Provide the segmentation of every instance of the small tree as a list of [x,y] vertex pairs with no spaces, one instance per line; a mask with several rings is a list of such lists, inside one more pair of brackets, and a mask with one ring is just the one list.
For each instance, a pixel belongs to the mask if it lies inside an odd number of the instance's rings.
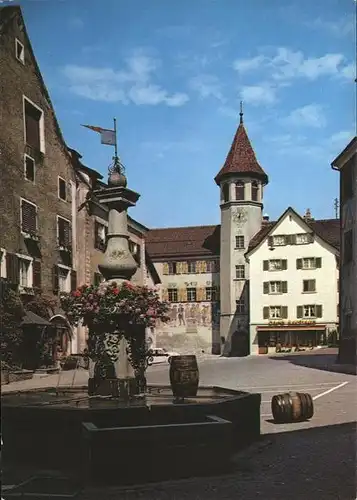
[[0,349],[1,351],[1,360],[9,365],[21,364],[21,347],[23,343],[23,333],[21,325],[22,319],[25,313],[21,300],[17,292],[9,288],[3,287],[0,308],[0,319],[1,341]]

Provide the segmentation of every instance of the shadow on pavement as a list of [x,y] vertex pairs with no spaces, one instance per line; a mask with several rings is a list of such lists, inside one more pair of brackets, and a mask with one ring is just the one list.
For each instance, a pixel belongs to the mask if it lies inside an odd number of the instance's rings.
[[306,354],[304,353],[282,354],[271,356],[269,358],[276,361],[288,361],[295,365],[327,371],[336,372],[354,375],[356,374],[356,367],[349,365],[337,364],[337,353],[329,353],[319,352],[317,353],[310,353]]

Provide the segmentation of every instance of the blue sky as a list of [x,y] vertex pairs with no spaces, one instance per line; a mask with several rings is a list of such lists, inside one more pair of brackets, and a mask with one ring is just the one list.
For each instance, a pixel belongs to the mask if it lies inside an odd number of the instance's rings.
[[243,98],[245,124],[260,163],[269,176],[270,182],[265,192],[265,210],[274,220],[290,205],[301,213],[309,206],[315,218],[334,217],[333,200],[338,194],[338,174],[330,169],[330,163],[355,133],[355,0],[250,0],[183,0],[179,1],[149,0],[24,0],[21,4],[33,47],[67,144],[82,153],[84,163],[105,175],[113,152],[111,146],[101,146],[99,135],[79,126],[83,123],[110,128],[114,115],[118,121],[119,154],[126,168],[130,188],[142,194],[137,206],[129,213],[148,227],[157,227],[214,224],[220,222],[219,193],[213,179],[223,164],[238,123],[239,101]]

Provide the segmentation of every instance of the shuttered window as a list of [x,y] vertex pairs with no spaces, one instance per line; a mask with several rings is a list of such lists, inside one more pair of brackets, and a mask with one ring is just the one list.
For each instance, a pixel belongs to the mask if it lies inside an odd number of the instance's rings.
[[169,288],[168,291],[168,301],[173,302],[178,302],[178,292],[177,288]]
[[67,199],[67,188],[66,181],[63,179],[59,177],[58,178],[58,195],[61,200],[66,201]]
[[255,181],[253,181],[251,186],[252,196],[252,201],[258,201],[259,187],[257,182]]
[[19,284],[19,261],[18,257],[14,254],[7,252],[6,255],[6,275],[8,282],[12,283],[13,284]]
[[21,213],[22,231],[29,234],[35,234],[37,231],[37,206],[24,200],[21,200]]
[[187,301],[192,302],[196,302],[197,298],[197,292],[196,288],[187,287]]
[[235,185],[235,199],[238,200],[244,200],[245,197],[244,194],[245,187],[243,182],[237,182]]
[[38,109],[25,100],[25,129],[26,143],[32,148],[39,151],[41,150],[41,142],[40,138],[41,136],[40,123],[42,112]]
[[71,246],[71,227],[69,221],[66,220],[60,217],[58,217],[58,242],[59,246],[63,246],[67,248]]
[[41,279],[41,262],[39,261],[34,260],[33,263],[33,287],[36,288],[40,289],[42,280]]

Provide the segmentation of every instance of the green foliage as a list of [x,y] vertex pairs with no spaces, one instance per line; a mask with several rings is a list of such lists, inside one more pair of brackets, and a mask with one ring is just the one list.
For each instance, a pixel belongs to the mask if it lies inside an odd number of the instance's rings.
[[1,360],[9,365],[13,365],[21,362],[21,347],[23,343],[23,332],[21,326],[21,322],[25,312],[20,298],[17,292],[10,289],[4,289],[0,307],[0,319],[1,339],[0,346]]
[[55,309],[58,304],[58,299],[54,297],[49,296],[42,294],[36,294],[26,305],[26,309],[32,312],[45,319],[49,320],[54,314]]

